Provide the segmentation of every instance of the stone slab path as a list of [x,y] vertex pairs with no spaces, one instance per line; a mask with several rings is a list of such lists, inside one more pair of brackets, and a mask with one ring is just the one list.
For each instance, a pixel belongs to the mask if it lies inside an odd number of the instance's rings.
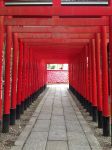
[[50,87],[47,93],[42,100],[34,113],[28,124],[18,138],[11,150],[101,150],[100,144],[98,142],[96,138],[83,117],[68,91],[66,86],[62,85],[57,85],[55,86],[50,86]]

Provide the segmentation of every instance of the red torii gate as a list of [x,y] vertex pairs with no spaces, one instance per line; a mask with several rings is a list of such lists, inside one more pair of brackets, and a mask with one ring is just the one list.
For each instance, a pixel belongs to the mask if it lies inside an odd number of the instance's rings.
[[[4,33],[6,33],[6,41],[5,74],[4,103],[3,124],[3,132],[8,132],[9,128],[9,124],[15,124],[15,118],[19,119],[21,114],[38,95],[40,91],[44,90],[46,84],[45,62],[52,62],[54,63],[57,59],[58,62],[68,62],[70,67],[69,66],[70,82],[70,88],[76,95],[93,117],[93,121],[97,121],[97,110],[98,112],[98,127],[102,129],[102,119],[103,121],[103,135],[108,137],[109,133],[109,119],[110,117],[108,103],[108,76],[107,47],[107,43],[109,40],[110,54],[112,59],[112,1],[110,0],[108,6],[61,6],[60,0],[53,0],[53,6],[48,6],[44,7],[42,6],[15,6],[13,7],[9,6],[5,7],[3,1],[1,2],[0,15],[0,59],[0,79],[2,76],[2,54],[4,38]],[[13,41],[13,60],[12,75],[11,98],[11,107],[10,104],[10,69],[12,41]],[[0,104],[2,107],[2,95],[0,95],[1,99]],[[55,50],[55,54],[56,55],[52,54],[52,50]],[[112,73],[112,60],[111,62],[111,75]],[[0,87],[2,87],[2,80],[0,81]],[[102,68],[100,60],[102,57]],[[7,27],[5,32],[4,24]],[[26,18],[28,17],[35,17],[33,18]],[[101,69],[103,74],[101,76]],[[68,43],[71,46],[67,46]],[[91,110],[94,112],[91,114]],[[19,62],[17,61],[19,57]],[[2,115],[0,114],[0,115],[2,119]],[[112,95],[112,88],[111,93]]]

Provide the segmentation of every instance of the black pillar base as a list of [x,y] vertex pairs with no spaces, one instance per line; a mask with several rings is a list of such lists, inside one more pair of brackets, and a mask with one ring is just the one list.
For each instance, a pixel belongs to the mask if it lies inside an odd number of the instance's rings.
[[46,89],[47,85],[45,83],[44,87],[44,91]]
[[29,96],[27,100],[28,102],[28,107],[31,105],[30,98]]
[[0,133],[2,130],[2,120],[0,120]]
[[21,109],[21,105],[17,105],[16,108],[16,119],[20,119]]
[[90,114],[91,110],[91,104],[92,103],[88,102],[88,108],[87,110]]
[[10,114],[4,114],[3,117],[2,132],[4,133],[8,133],[9,131],[10,118]]
[[27,108],[27,103],[25,99],[24,104],[24,110],[28,109]]
[[33,93],[32,98],[33,103],[35,100],[35,93]]
[[27,105],[29,108],[30,104],[30,98],[28,96],[27,101]]
[[87,112],[88,110],[88,106],[89,106],[87,98],[85,102],[85,108]]
[[28,108],[29,107],[28,102],[28,98],[25,100],[26,104],[26,108]]
[[98,111],[98,128],[102,128],[102,111]]
[[30,98],[30,102],[33,103],[33,98],[31,94]]
[[16,109],[10,109],[10,125],[15,125],[16,115]]
[[30,95],[29,99],[30,105],[32,104],[32,100]]
[[86,99],[83,97],[82,97],[84,109],[86,109]]
[[28,107],[28,99],[25,100],[26,104],[26,110]]
[[103,116],[103,136],[109,136],[110,134],[110,121],[109,123],[110,119],[111,118]]
[[19,113],[23,114],[24,112],[24,102],[22,100],[21,105],[21,112]]
[[94,123],[95,122],[97,122],[97,107],[96,106],[92,106],[92,111],[93,111],[92,115]]
[[93,113],[92,109],[92,105],[93,104],[89,103],[89,113],[91,117]]
[[33,96],[34,102],[36,99],[36,93],[34,93]]

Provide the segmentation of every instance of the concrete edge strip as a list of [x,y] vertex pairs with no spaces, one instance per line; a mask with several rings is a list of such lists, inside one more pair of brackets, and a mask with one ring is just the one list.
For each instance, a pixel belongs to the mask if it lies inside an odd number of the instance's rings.
[[41,101],[34,112],[28,123],[25,127],[21,133],[18,137],[16,141],[15,142],[14,146],[11,147],[11,150],[22,150],[23,147],[26,142],[26,141],[29,136],[31,132],[33,127],[34,127],[36,120],[37,120],[42,107],[48,95],[49,91],[49,89],[45,94]]

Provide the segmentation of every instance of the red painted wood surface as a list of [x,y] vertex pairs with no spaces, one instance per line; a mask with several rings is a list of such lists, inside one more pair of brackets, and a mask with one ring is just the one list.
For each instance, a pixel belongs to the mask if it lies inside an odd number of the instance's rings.
[[0,10],[0,15],[3,15],[8,16],[6,15],[13,16],[43,16],[47,17],[52,16],[63,16],[67,17],[82,16],[110,16],[112,13],[112,7],[106,6],[89,6],[91,7],[85,6],[79,6],[75,7],[75,8],[74,10],[74,6],[69,7],[67,6],[58,6],[60,7],[54,6],[56,7],[48,6],[45,7],[41,6],[34,7],[29,6],[25,7],[27,6],[20,6],[22,7],[17,6],[13,7],[14,6],[11,6],[7,7],[2,7]]

